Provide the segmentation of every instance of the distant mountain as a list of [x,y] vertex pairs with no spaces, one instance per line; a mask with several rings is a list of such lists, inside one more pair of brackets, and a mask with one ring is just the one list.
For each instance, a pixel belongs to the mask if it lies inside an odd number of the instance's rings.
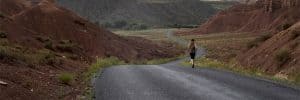
[[204,2],[211,5],[212,6],[216,9],[221,10],[222,10],[232,7],[233,5],[240,4],[240,2],[234,1],[226,1],[220,0],[222,1],[218,0],[211,0],[205,1],[206,0],[202,1]]
[[[72,10],[87,18],[92,21],[101,23],[102,24],[118,24],[117,22],[127,21],[124,24],[143,24],[153,26],[162,26],[178,24],[186,24],[184,25],[198,24],[203,22],[212,15],[218,11],[214,7],[209,4],[203,2],[198,0],[75,0],[77,1],[71,0],[56,0],[59,4]],[[118,23],[121,24],[123,23]]]
[[258,0],[200,0],[203,1],[216,1],[229,2],[234,2],[247,3],[251,3],[249,2],[253,3],[257,1]]

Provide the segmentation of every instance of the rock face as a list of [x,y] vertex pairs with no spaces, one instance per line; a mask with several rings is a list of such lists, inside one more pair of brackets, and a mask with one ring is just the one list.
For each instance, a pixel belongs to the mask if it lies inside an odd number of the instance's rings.
[[37,48],[43,48],[44,44],[36,40],[36,36],[37,37],[49,38],[53,44],[59,43],[59,41],[67,40],[79,45],[78,46],[78,50],[73,51],[79,54],[94,57],[104,57],[113,56],[118,57],[127,61],[135,59],[149,59],[157,57],[169,57],[174,54],[169,54],[169,50],[165,50],[164,47],[151,42],[151,41],[140,38],[125,38],[118,36],[114,34],[109,31],[99,27],[93,24],[73,13],[63,8],[59,7],[55,4],[53,0],[36,0],[32,1],[28,0],[1,0],[1,12],[6,15],[10,19],[3,20],[1,26],[1,30],[9,33],[7,38],[11,41],[24,45]]
[[216,15],[209,19],[206,23],[202,24],[199,28],[192,31],[186,33],[193,34],[205,34],[209,33],[228,32],[244,32],[263,33],[268,32],[273,33],[278,32],[282,30],[283,26],[288,26],[292,25],[300,19],[300,5],[299,0],[258,0],[256,3],[247,5],[246,4],[242,4],[234,6],[226,10],[220,12]]
[[[177,53],[174,45],[159,45],[143,38],[133,37],[121,37],[109,31],[91,23],[70,11],[58,6],[51,0],[0,0],[0,100],[17,100],[21,98],[24,100],[41,100],[48,99],[57,100],[61,99],[66,100],[74,100],[83,99],[77,96],[81,95],[85,89],[86,75],[91,59],[97,57],[101,58],[113,56],[121,59],[125,61],[153,59],[156,58],[177,56]],[[65,73],[69,73],[72,81],[67,85],[64,85],[62,81],[59,77]]]
[[198,28],[189,32],[186,32],[186,34],[202,34],[224,32],[247,32],[260,34],[263,33],[272,33],[276,34],[266,41],[251,49],[242,54],[238,55],[237,59],[243,66],[256,68],[268,72],[272,74],[289,74],[286,76],[298,74],[300,70],[300,50],[299,46],[300,40],[300,0],[259,0],[252,4],[244,4],[236,5],[226,10],[220,12]]
[[299,0],[261,0],[256,3],[261,4],[263,4],[263,6],[265,10],[265,11],[270,12],[271,12],[278,9],[283,8],[292,8],[296,6],[299,6]]
[[[256,68],[261,69],[265,71],[273,74],[278,73],[282,73],[292,75],[296,73],[299,73],[300,69],[300,44],[299,46],[300,40],[300,21],[288,29],[283,31],[276,34],[265,42],[261,44],[257,47],[251,49],[245,53],[240,55],[239,56],[238,58],[242,65]],[[282,52],[286,52],[287,53],[282,53]]]

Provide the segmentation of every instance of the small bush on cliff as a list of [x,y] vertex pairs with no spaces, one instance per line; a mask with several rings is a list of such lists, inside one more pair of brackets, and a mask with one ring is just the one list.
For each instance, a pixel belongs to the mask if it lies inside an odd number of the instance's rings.
[[52,41],[47,41],[49,42],[46,42],[44,46],[45,48],[50,50],[54,50]]
[[283,49],[275,53],[275,57],[276,61],[280,64],[280,66],[284,64],[289,60],[291,59],[291,56],[289,50],[285,49]]
[[70,40],[61,40],[57,46],[56,44],[56,48],[60,50],[60,51],[67,52],[71,52],[71,53],[76,49],[77,45],[77,44],[74,43]]
[[73,74],[67,73],[62,73],[58,75],[58,78],[61,83],[68,85],[70,85],[70,84],[74,78]]
[[85,74],[86,79],[89,79],[87,80],[91,79],[92,76],[96,73],[103,68],[115,65],[121,64],[125,63],[124,62],[115,57],[109,57],[111,58],[97,59],[97,61],[89,67],[87,72]]

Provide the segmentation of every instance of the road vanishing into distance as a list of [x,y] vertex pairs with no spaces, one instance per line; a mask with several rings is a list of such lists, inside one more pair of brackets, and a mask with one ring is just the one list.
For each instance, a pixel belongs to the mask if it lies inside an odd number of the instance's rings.
[[[123,65],[111,67],[103,70],[100,76],[96,78],[94,82],[95,94],[95,99],[98,100],[300,100],[300,89],[293,88],[275,83],[270,81],[241,75],[226,71],[219,70],[215,69],[203,68],[199,68],[183,67],[180,63],[188,58],[183,59],[160,65]],[[204,50],[200,49],[198,51],[198,56],[202,56],[204,54]]]

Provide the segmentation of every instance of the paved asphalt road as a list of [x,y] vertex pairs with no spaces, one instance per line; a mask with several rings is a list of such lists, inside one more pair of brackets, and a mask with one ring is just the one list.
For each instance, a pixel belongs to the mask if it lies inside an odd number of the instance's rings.
[[[111,67],[104,70],[99,77],[96,78],[94,83],[96,100],[300,100],[300,90],[273,83],[269,81],[238,75],[230,72],[212,69],[204,68],[199,68],[193,69],[190,67],[184,67],[179,64],[182,60],[187,60],[185,59],[180,60],[161,65],[124,65]],[[182,42],[181,40],[173,37],[171,32],[166,33],[171,40]],[[200,49],[198,51],[199,56],[203,55],[204,50]]]
[[230,72],[212,69],[204,68],[199,68],[193,69],[190,67],[186,67],[180,66],[179,61],[175,61],[167,64],[159,65],[129,65],[115,66],[104,70],[100,77],[97,78],[95,82],[95,92],[96,100],[300,100],[300,90],[284,86],[264,80],[243,76],[236,74]]

